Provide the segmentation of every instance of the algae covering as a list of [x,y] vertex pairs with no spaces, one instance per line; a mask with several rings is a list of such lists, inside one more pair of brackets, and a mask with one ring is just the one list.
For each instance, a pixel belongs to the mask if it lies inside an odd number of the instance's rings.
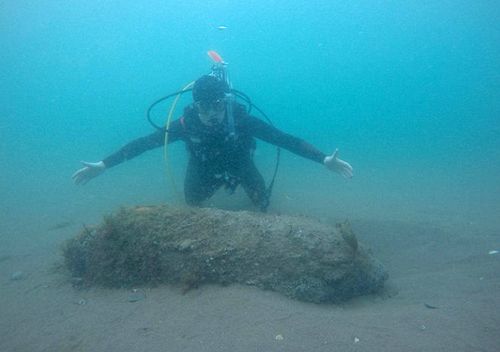
[[85,227],[77,237],[68,241],[64,247],[65,262],[75,280],[84,285],[97,285],[111,287],[127,287],[168,283],[181,286],[185,291],[206,283],[230,284],[239,283],[279,292],[296,299],[312,302],[339,302],[355,296],[372,293],[382,288],[387,275],[383,267],[357,240],[348,223],[330,226],[308,218],[245,212],[233,212],[214,209],[180,208],[165,206],[124,208],[105,218],[101,225],[91,228]]

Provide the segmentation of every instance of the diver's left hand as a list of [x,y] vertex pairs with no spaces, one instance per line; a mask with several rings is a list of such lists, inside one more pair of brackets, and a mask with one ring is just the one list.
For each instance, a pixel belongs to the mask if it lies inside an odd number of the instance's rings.
[[335,149],[335,150],[331,156],[329,156],[325,157],[323,164],[330,170],[340,174],[341,175],[346,178],[352,178],[353,176],[353,169],[351,165],[349,163],[338,158],[338,149]]

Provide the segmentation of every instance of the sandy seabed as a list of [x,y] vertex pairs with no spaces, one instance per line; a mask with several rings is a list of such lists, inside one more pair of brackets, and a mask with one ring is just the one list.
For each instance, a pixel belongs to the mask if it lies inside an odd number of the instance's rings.
[[372,249],[376,257],[383,262],[390,275],[385,291],[379,295],[361,297],[341,305],[317,305],[291,300],[279,294],[244,286],[205,286],[184,293],[177,287],[138,288],[136,292],[125,289],[75,289],[58,267],[62,262],[60,246],[64,239],[76,235],[79,225],[74,224],[36,234],[47,239],[44,246],[26,245],[20,249],[0,249],[0,351],[305,351],[498,351],[500,347],[500,254],[488,254],[498,243],[498,234],[473,224],[469,227],[439,226],[432,223],[360,220],[353,219],[352,224],[360,240]]

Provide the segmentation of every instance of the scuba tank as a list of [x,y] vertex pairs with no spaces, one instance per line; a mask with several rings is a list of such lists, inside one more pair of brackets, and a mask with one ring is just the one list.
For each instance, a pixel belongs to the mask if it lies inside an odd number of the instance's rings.
[[229,138],[234,139],[236,138],[234,119],[233,112],[234,95],[232,92],[232,85],[229,76],[227,68],[227,63],[223,61],[222,57],[218,53],[213,50],[209,50],[207,53],[214,62],[210,75],[215,77],[221,81],[225,82],[229,88],[229,92],[227,92],[225,97],[226,103],[226,111],[228,127]]

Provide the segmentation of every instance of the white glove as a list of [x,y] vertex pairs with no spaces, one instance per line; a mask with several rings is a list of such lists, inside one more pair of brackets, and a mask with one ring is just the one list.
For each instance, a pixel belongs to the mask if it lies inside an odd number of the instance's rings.
[[335,149],[335,150],[331,156],[329,156],[325,157],[323,164],[330,170],[338,173],[342,175],[343,177],[348,178],[352,178],[353,176],[353,169],[351,165],[349,163],[338,158],[338,149]]
[[83,185],[90,181],[90,180],[104,172],[106,168],[106,166],[103,161],[95,162],[96,163],[81,161],[84,167],[76,171],[72,176],[72,178],[75,184],[81,184]]

